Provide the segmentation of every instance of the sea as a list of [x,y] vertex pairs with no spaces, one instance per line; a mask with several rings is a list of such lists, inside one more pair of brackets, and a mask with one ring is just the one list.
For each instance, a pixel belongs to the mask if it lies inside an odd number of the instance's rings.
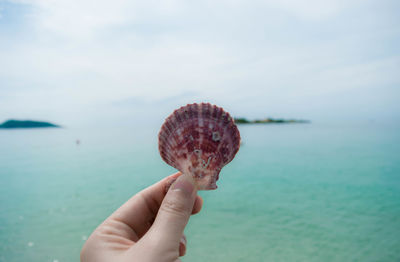
[[[187,253],[182,261],[248,261],[380,261],[400,261],[400,125],[393,123],[382,124],[371,121],[363,123],[332,123],[239,125],[242,141],[241,148],[233,161],[222,169],[217,190],[198,192],[204,200],[203,210],[191,218],[185,232],[188,240]],[[82,246],[93,230],[116,209],[136,193],[176,171],[161,160],[156,140],[160,125],[89,128],[72,127],[40,129],[0,130],[0,262],[78,262]]]

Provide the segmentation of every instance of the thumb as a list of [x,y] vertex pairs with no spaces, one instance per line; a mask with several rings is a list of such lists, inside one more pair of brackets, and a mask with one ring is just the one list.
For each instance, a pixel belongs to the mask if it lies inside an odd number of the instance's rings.
[[174,249],[178,250],[180,241],[185,227],[192,212],[196,197],[197,191],[194,180],[191,175],[187,175],[183,174],[174,182],[164,198],[155,220],[146,237],[155,244],[159,244],[161,249],[165,248],[169,250]]

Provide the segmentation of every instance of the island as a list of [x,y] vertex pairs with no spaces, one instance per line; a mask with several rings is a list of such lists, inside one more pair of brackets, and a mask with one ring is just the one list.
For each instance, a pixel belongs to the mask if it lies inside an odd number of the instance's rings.
[[8,120],[1,124],[0,125],[0,130],[1,128],[5,129],[24,128],[56,128],[60,127],[60,126],[47,122],[36,121],[28,120]]
[[287,119],[281,119],[267,118],[263,119],[249,120],[245,118],[234,118],[235,123],[238,124],[276,124],[295,123],[310,123],[310,121],[309,120],[305,120]]

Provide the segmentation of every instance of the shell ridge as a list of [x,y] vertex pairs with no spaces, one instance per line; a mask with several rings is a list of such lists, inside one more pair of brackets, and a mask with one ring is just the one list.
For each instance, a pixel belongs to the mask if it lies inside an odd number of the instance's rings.
[[[224,128],[223,133],[223,137],[221,139],[221,143],[219,143],[218,148],[219,152],[221,152],[221,148],[223,145],[223,141],[226,139],[230,140],[227,136],[226,131],[228,127],[228,126],[227,124]],[[223,159],[220,160],[223,161],[224,165],[226,165],[225,161],[224,160],[224,155],[219,156]],[[223,112],[221,115],[221,119],[223,116]]]

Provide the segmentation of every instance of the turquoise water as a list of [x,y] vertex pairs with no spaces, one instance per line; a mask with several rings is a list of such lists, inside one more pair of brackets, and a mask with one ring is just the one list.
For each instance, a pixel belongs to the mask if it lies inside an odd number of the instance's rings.
[[[400,137],[397,127],[370,124],[356,125],[314,124],[240,126],[243,144],[235,160],[222,170],[218,190],[200,193],[204,199],[204,206],[200,214],[193,216],[187,228],[188,252],[183,261],[400,261]],[[161,161],[157,150],[158,127],[134,128],[92,130],[68,129],[0,130],[0,261],[78,261],[81,247],[94,228],[133,194],[175,171]],[[82,141],[78,147],[74,142],[78,137]]]

